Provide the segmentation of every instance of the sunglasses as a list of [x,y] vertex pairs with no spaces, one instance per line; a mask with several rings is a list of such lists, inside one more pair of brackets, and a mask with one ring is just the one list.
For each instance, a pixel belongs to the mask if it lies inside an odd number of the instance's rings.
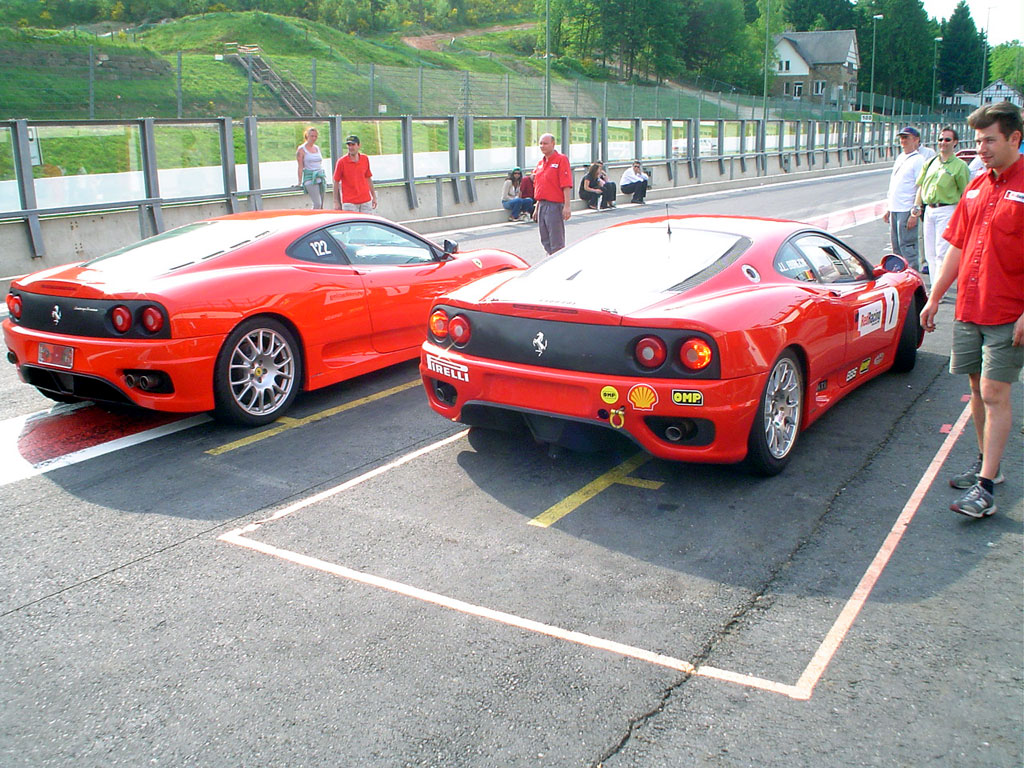
[[955,139],[951,138],[943,137],[938,139],[939,142],[955,142]]

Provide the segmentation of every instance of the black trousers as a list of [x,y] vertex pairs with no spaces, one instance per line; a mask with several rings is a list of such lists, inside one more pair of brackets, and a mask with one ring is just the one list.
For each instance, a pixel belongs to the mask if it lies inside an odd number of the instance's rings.
[[648,184],[647,180],[641,180],[623,185],[621,189],[622,193],[632,195],[632,202],[643,202],[647,192]]

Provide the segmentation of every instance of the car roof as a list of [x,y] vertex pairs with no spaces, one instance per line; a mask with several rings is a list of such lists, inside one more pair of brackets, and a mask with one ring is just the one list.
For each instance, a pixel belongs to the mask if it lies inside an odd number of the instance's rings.
[[801,222],[779,219],[711,214],[686,214],[645,217],[614,225],[616,227],[630,227],[645,228],[652,224],[664,223],[669,226],[725,232],[748,238],[756,242],[764,239],[781,240],[798,231],[817,228]]

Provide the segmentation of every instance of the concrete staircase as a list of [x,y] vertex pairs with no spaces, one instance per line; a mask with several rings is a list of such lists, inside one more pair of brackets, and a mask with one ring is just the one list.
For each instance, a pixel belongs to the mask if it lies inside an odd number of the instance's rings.
[[293,115],[302,117],[315,115],[315,111],[311,95],[300,85],[292,79],[283,76],[274,68],[258,46],[238,45],[236,53],[226,54],[224,59],[242,68],[247,74],[251,73],[253,81],[261,83],[269,89]]

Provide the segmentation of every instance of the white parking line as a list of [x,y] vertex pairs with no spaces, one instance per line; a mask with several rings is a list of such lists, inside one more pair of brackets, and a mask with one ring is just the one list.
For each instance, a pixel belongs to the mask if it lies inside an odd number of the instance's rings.
[[810,699],[817,684],[848,633],[934,481],[939,470],[962,433],[970,416],[970,407],[968,403],[934,456],[851,596],[795,684],[789,684],[708,665],[695,666],[690,662],[610,640],[539,622],[470,603],[417,587],[356,570],[260,542],[246,536],[257,531],[260,527],[329,498],[458,440],[468,434],[466,430],[422,448],[340,485],[295,503],[264,519],[221,535],[219,540],[299,565],[466,614],[682,672],[754,688],[805,701]]
[[210,420],[209,416],[197,415],[77,451],[35,463],[29,462],[18,451],[18,440],[28,423],[41,417],[38,413],[27,416],[17,417],[0,422],[0,487],[64,467],[70,466],[94,458],[197,426]]

